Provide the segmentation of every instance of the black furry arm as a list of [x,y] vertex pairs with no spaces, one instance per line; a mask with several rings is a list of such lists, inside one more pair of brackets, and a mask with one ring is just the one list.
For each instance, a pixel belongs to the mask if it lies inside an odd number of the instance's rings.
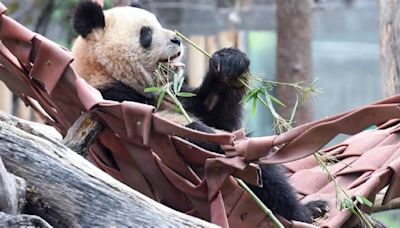
[[183,104],[187,110],[195,115],[203,122],[209,126],[228,131],[233,131],[239,129],[241,126],[242,112],[242,106],[241,101],[246,91],[239,78],[243,78],[246,80],[244,76],[249,70],[249,66],[250,62],[246,54],[235,48],[224,48],[213,54],[209,62],[209,69],[202,84],[197,88],[190,91],[197,95],[183,100]]

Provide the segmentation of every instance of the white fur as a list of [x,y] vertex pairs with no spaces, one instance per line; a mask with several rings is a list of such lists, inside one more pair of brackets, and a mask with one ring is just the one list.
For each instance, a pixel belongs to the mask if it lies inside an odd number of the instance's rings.
[[[155,15],[143,9],[128,6],[126,7],[117,7],[104,11],[106,24],[104,29],[97,29],[87,36],[86,38],[78,37],[74,43],[72,51],[75,58],[73,65],[78,74],[89,82],[93,86],[99,89],[114,81],[120,81],[133,88],[139,92],[144,94],[143,90],[147,87],[153,86],[155,81],[154,72],[159,61],[163,59],[167,59],[179,52],[183,53],[183,48],[170,41],[176,36],[174,32],[163,28],[158,21]],[[152,28],[153,34],[151,47],[147,49],[141,47],[139,40],[140,36],[140,31],[143,26],[148,26]]]

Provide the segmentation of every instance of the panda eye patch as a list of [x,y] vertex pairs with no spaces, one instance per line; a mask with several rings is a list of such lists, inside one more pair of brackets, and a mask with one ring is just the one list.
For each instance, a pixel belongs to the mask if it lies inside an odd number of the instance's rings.
[[151,46],[152,42],[153,31],[152,31],[151,27],[145,26],[146,27],[142,27],[140,31],[140,43],[143,48],[149,48]]

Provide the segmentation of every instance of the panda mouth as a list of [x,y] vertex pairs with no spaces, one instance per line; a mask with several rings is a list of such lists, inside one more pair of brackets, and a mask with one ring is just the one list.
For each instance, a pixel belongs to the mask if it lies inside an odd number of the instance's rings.
[[178,78],[183,75],[183,69],[185,68],[185,64],[181,62],[181,51],[180,51],[175,54],[170,56],[166,59],[160,59],[156,70],[156,75],[161,76],[162,81],[163,80],[167,79],[167,81],[169,80],[173,80],[173,79],[176,75],[180,76]]
[[178,56],[179,58],[181,54],[180,50],[179,52],[173,55],[168,58],[159,60],[160,63],[165,63],[174,62],[174,60],[178,58]]

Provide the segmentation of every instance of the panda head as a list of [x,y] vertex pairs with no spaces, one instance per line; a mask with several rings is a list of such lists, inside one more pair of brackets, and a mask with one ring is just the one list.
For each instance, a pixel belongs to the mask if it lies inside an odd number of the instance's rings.
[[165,62],[170,61],[178,64],[183,52],[180,38],[172,31],[162,27],[155,15],[141,8],[129,6],[123,7],[117,7],[103,11],[100,5],[90,1],[80,2],[76,9],[73,18],[73,26],[79,37],[75,40],[72,50],[74,57],[73,65],[78,74],[87,80],[89,83],[97,88],[105,87],[116,81],[121,82],[135,89],[139,92],[143,92],[144,88],[155,85],[155,80],[154,72],[160,62]]

